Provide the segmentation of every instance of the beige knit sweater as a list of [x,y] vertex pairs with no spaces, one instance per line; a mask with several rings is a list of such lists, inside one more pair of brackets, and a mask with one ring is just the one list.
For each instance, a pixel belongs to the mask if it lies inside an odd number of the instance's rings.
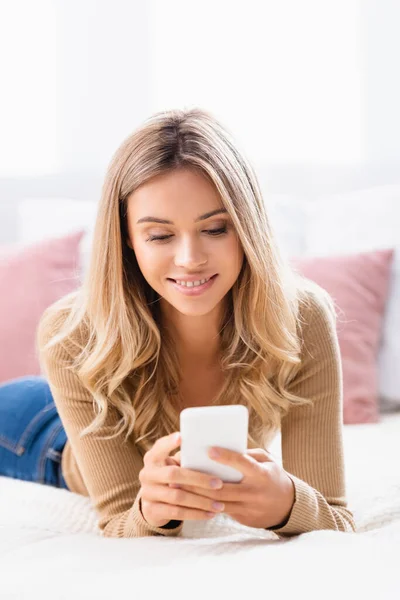
[[[334,318],[325,304],[310,292],[310,304],[301,316],[306,323],[303,332],[302,366],[289,388],[292,393],[313,399],[313,406],[293,407],[281,423],[282,465],[295,484],[295,501],[289,518],[283,526],[272,531],[280,537],[291,536],[315,530],[326,529],[351,532],[356,530],[352,512],[347,508],[342,433],[342,368]],[[64,349],[53,350],[42,359],[53,397],[68,438],[62,457],[62,471],[70,491],[90,497],[99,518],[98,525],[105,537],[133,537],[157,535],[176,536],[181,533],[183,522],[173,529],[150,526],[142,516],[140,508],[140,483],[138,475],[143,466],[143,458],[131,437],[126,444],[118,438],[101,440],[91,434],[80,439],[78,434],[94,420],[94,413],[91,394],[85,389],[75,374],[62,367],[72,358]],[[105,427],[99,434],[110,434],[109,426],[117,424],[120,416],[111,409]],[[52,325],[45,330],[39,323],[38,334],[39,351],[48,339]],[[174,430],[179,431],[179,413]]]

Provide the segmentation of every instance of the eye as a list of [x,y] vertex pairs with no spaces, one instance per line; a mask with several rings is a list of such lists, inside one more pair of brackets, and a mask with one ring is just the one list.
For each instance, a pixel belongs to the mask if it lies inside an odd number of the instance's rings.
[[[203,230],[209,235],[215,237],[222,235],[227,233],[227,227],[225,226],[217,229]],[[164,242],[173,236],[171,235],[167,235],[163,236],[151,236],[145,241],[155,241]]]

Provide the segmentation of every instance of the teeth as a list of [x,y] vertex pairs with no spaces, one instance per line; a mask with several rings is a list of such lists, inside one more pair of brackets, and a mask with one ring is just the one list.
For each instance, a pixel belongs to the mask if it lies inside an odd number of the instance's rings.
[[209,281],[210,278],[206,279],[192,282],[187,282],[176,280],[176,284],[177,283],[180,285],[187,287],[196,287],[203,284],[208,281]]

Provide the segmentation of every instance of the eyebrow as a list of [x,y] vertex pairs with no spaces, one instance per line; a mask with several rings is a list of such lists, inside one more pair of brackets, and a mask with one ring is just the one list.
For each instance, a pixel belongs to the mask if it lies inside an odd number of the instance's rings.
[[[136,224],[147,222],[166,224],[174,224],[172,221],[155,217],[150,216],[146,216],[138,220]],[[206,213],[196,218],[194,222],[198,222],[209,218],[218,214],[227,213],[227,209],[223,208],[221,209],[217,209]]]

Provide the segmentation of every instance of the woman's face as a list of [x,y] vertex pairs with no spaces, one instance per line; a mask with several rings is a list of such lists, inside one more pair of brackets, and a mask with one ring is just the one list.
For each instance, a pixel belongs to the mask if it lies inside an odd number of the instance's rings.
[[[184,314],[200,316],[209,313],[219,305],[238,277],[243,261],[243,250],[231,220],[222,203],[215,187],[207,178],[197,171],[185,168],[158,175],[135,190],[128,199],[127,221],[128,233],[128,245],[134,250],[139,267],[148,284],[175,309]],[[214,276],[212,280],[201,287],[183,287],[173,281],[188,278],[193,282]],[[207,218],[208,214],[215,211],[224,211]]]

